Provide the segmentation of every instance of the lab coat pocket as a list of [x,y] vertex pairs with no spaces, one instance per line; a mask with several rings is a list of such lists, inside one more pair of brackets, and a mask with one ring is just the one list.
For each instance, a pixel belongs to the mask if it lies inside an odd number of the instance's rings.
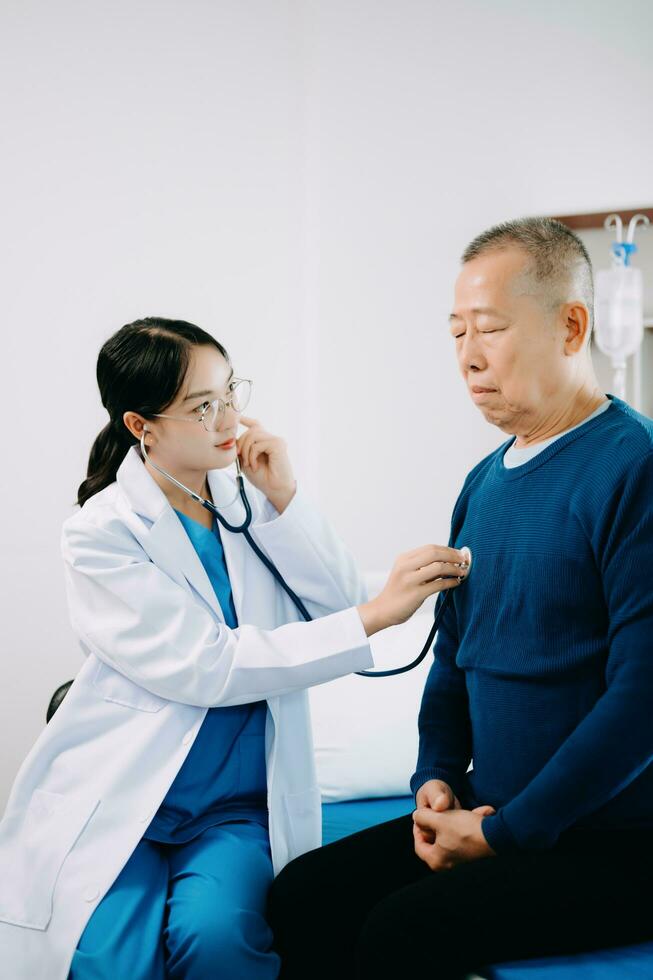
[[153,712],[159,711],[168,701],[156,695],[130,680],[118,671],[99,660],[92,684],[105,700],[113,702],[142,711]]
[[293,850],[293,857],[320,846],[321,840],[321,795],[319,787],[316,786],[298,793],[288,793],[283,796],[285,810],[288,819],[290,840]]
[[0,921],[33,929],[46,930],[52,915],[54,890],[62,865],[100,802],[98,798],[77,793],[61,794],[35,788],[26,808],[22,822],[6,845],[9,853],[2,861],[3,869],[0,879]]

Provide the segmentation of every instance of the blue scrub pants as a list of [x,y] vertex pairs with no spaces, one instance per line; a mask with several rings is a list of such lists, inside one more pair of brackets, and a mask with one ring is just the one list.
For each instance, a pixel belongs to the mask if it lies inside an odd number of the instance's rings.
[[169,845],[142,838],[120,874],[90,918],[74,953],[68,980],[114,980],[127,977],[131,980],[250,980],[276,980],[281,962],[272,948],[272,933],[265,917],[267,895],[273,876],[267,828],[251,821],[231,822],[208,828],[188,843]]

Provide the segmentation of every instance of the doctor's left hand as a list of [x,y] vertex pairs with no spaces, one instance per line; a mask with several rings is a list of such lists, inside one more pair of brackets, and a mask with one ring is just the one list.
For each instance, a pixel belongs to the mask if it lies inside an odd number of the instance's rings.
[[418,808],[413,813],[413,831],[415,854],[434,871],[449,869],[460,863],[496,855],[486,840],[481,829],[482,817],[496,812],[490,805],[477,807],[473,810],[453,809],[438,812],[428,808]]
[[280,514],[287,507],[296,491],[296,484],[285,441],[281,438],[265,431],[258,420],[242,415],[238,422],[248,430],[237,439],[237,448],[242,471],[252,485],[264,493]]

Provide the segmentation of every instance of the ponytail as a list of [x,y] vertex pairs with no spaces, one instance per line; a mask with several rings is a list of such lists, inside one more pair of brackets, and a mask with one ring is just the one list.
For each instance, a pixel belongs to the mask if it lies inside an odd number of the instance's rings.
[[132,444],[137,444],[137,440],[131,434],[121,419],[118,426],[112,420],[103,428],[94,441],[90,452],[86,479],[79,485],[77,500],[78,505],[82,506],[86,500],[115,481],[118,469]]

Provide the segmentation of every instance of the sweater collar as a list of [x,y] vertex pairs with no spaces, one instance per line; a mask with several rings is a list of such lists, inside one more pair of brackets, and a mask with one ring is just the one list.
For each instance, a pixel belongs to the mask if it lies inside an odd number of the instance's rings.
[[529,474],[545,463],[572,442],[590,432],[602,424],[606,418],[611,419],[614,415],[616,410],[624,410],[628,407],[624,401],[609,393],[605,393],[612,403],[609,408],[597,416],[581,424],[558,438],[552,443],[527,462],[514,467],[507,468],[503,462],[504,453],[512,446],[516,438],[515,436],[500,446],[495,455],[494,470],[497,478],[506,481],[518,479]]

